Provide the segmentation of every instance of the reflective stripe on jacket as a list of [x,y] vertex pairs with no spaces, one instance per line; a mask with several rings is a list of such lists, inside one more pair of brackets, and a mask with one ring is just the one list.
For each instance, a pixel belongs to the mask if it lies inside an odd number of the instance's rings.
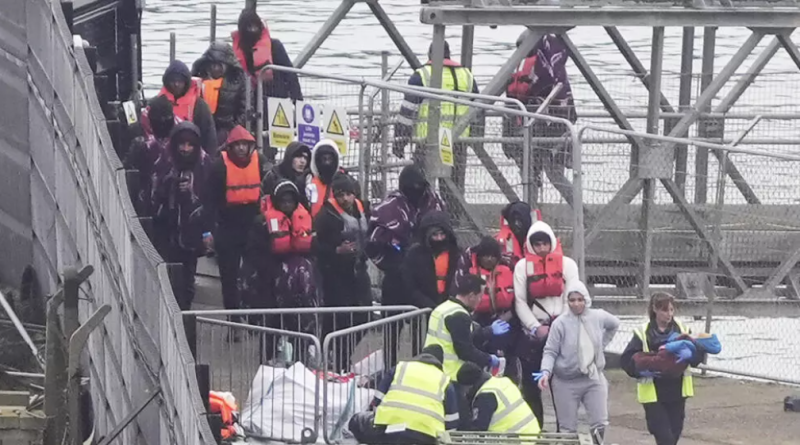
[[222,151],[222,155],[226,169],[226,203],[229,205],[238,205],[254,203],[258,202],[260,197],[260,189],[261,183],[259,161],[257,152],[253,151],[249,164],[243,168],[239,167],[229,159],[227,151]]
[[[442,89],[451,91],[472,92],[474,79],[471,71],[467,68],[460,66],[447,58],[444,65],[442,83]],[[440,102],[440,126],[444,128],[452,128],[457,118],[468,113],[470,107],[463,105],[457,105],[451,102]],[[417,118],[418,122],[416,126],[416,138],[427,138],[427,119],[429,112],[429,100],[424,100],[420,107]],[[429,63],[417,70],[421,78],[424,87],[430,87],[432,67]],[[469,126],[462,133],[460,137],[466,137],[470,135]]]
[[445,324],[445,319],[449,316],[461,312],[469,315],[469,312],[461,305],[451,300],[447,300],[435,308],[430,315],[427,334],[424,346],[426,347],[432,344],[441,345],[443,352],[443,367],[444,371],[450,379],[456,380],[458,371],[464,362],[457,355],[453,344],[452,337]]
[[415,361],[399,363],[390,387],[388,391],[377,408],[374,420],[374,425],[405,425],[406,429],[418,432],[436,438],[441,432],[445,431],[445,413],[444,404],[445,392],[450,380],[443,372],[433,365]]
[[[657,393],[655,385],[652,378],[639,378],[637,382],[637,396],[639,403],[645,404],[657,402]],[[691,369],[687,367],[682,379],[682,397],[687,398],[694,396],[693,381]],[[640,328],[635,330],[634,333],[641,341],[643,346],[643,352],[647,353],[650,352],[648,343],[647,334],[649,323],[644,323]],[[675,322],[682,334],[688,334],[691,332],[683,324],[675,320]]]
[[477,391],[476,396],[485,393],[490,393],[495,396],[497,403],[497,408],[492,416],[488,432],[527,434],[540,434],[540,426],[530,407],[524,400],[518,387],[507,377],[492,377]]

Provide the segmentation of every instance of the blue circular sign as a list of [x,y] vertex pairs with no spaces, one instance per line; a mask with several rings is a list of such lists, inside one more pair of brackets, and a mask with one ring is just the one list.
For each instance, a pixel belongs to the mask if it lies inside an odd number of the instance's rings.
[[315,114],[314,113],[314,107],[309,104],[305,104],[303,107],[302,114],[303,118],[306,123],[310,124],[313,122]]

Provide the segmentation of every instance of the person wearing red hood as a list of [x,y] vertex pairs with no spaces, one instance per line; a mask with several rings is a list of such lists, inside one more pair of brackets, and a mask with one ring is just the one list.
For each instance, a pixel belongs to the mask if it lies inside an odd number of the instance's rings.
[[[254,8],[244,8],[239,17],[236,31],[232,33],[233,50],[241,66],[250,77],[255,98],[256,84],[256,75],[265,65],[275,65],[293,68],[292,63],[283,44],[277,39],[272,38],[266,22],[261,19]],[[289,98],[294,101],[303,100],[303,96],[299,80],[296,74],[283,71],[265,70],[259,78],[264,82],[263,97],[263,116],[268,116],[267,107],[269,97],[282,98]],[[273,162],[278,151],[271,147],[265,136],[265,152],[269,160]]]
[[172,103],[174,115],[184,121],[191,121],[199,128],[201,135],[201,146],[210,155],[216,154],[218,146],[215,123],[211,110],[201,94],[202,86],[201,80],[192,77],[188,67],[182,62],[178,60],[173,60],[165,71],[162,78],[163,86],[158,96],[164,96]]
[[210,202],[214,209],[212,215],[214,221],[213,242],[217,255],[224,305],[226,309],[239,309],[241,300],[237,288],[237,280],[240,264],[247,242],[247,235],[255,218],[260,213],[261,183],[270,166],[265,157],[255,150],[255,139],[246,129],[237,125],[230,132],[224,148],[211,167],[208,184],[210,196]]

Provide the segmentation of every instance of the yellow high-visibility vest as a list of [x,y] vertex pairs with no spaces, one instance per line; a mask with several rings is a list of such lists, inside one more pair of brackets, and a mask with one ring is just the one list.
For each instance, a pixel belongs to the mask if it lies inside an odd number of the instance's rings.
[[450,380],[438,367],[420,362],[399,362],[393,380],[388,391],[377,408],[374,420],[374,425],[404,425],[406,429],[411,430],[434,437],[445,431],[445,415],[444,404],[445,392]]
[[[445,66],[443,70],[442,89],[451,91],[472,92],[474,79],[472,74],[468,68],[464,67],[451,67]],[[452,128],[457,118],[468,113],[470,107],[463,105],[457,105],[451,102],[440,102],[440,126],[444,128]],[[416,128],[416,138],[427,138],[428,129],[429,101],[424,100],[419,109]],[[421,77],[422,81],[424,87],[430,87],[430,81],[432,69],[432,65],[425,65],[417,70]],[[462,133],[460,137],[469,137],[469,125]]]
[[486,393],[494,394],[497,401],[497,408],[492,416],[488,432],[527,434],[540,434],[540,426],[529,405],[524,400],[518,387],[507,377],[492,377],[476,392],[476,397],[481,394]]
[[[644,404],[657,402],[657,394],[655,385],[652,378],[639,378],[637,384],[637,396],[639,403]],[[691,369],[687,367],[682,379],[682,397],[686,398],[694,396],[693,382]],[[650,323],[644,323],[640,328],[635,330],[634,333],[641,341],[643,345],[643,352],[650,352],[646,332]],[[683,324],[675,320],[675,322],[682,334],[689,334],[690,332]]]
[[[461,312],[469,315],[469,312],[461,305],[451,300],[447,300],[434,309],[429,318],[427,334],[424,347],[434,344],[441,346],[443,353],[443,370],[451,380],[457,380],[457,374],[464,361],[460,359],[456,353],[453,343],[452,337],[445,324],[445,319],[449,316]],[[470,325],[470,332],[473,326]]]

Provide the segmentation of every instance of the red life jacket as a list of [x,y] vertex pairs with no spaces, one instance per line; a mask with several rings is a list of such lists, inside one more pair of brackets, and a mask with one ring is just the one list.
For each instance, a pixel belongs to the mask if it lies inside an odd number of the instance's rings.
[[244,168],[239,167],[229,159],[227,151],[221,151],[226,168],[226,203],[229,205],[239,205],[257,203],[260,196],[260,186],[261,184],[258,154],[255,150],[251,155],[250,163]]
[[193,121],[193,115],[195,106],[197,99],[201,97],[202,86],[202,80],[198,78],[192,78],[189,85],[188,89],[185,94],[176,100],[172,93],[169,92],[166,87],[162,87],[159,94],[168,98],[173,105],[173,112],[174,116],[185,121]]
[[265,196],[262,200],[262,209],[271,238],[272,253],[276,254],[299,253],[306,253],[310,251],[312,238],[312,222],[311,217],[306,209],[302,205],[298,205],[290,218],[284,213],[275,208],[272,202],[271,196]]
[[508,267],[502,264],[498,264],[493,271],[489,271],[480,267],[477,261],[477,254],[472,254],[471,259],[471,263],[470,274],[477,275],[484,279],[488,284],[490,275],[494,275],[495,301],[493,307],[488,287],[484,291],[481,301],[475,310],[476,313],[500,313],[510,310],[514,304],[513,273]]
[[564,289],[563,266],[563,254],[560,243],[558,241],[554,250],[544,257],[528,252],[525,254],[527,280],[528,286],[528,300],[534,299],[561,296]]
[[507,89],[507,97],[517,99],[526,102],[529,98],[529,92],[534,80],[529,77],[536,63],[537,56],[535,55],[525,59],[523,62],[522,68],[513,74],[512,73],[511,82]]
[[[267,25],[264,22],[261,36],[253,48],[253,66],[256,71],[264,66],[273,64],[272,55],[272,42]],[[233,50],[242,68],[247,72],[247,66],[245,56],[243,51],[240,47],[240,36],[238,31],[233,31],[231,35],[233,42]],[[266,70],[263,74],[263,79],[269,82],[273,80],[273,70]]]
[[234,425],[233,413],[238,410],[237,406],[228,402],[225,398],[213,391],[209,391],[209,408],[212,413],[217,413],[221,415],[222,422],[221,437],[225,439],[235,436],[236,432]]

